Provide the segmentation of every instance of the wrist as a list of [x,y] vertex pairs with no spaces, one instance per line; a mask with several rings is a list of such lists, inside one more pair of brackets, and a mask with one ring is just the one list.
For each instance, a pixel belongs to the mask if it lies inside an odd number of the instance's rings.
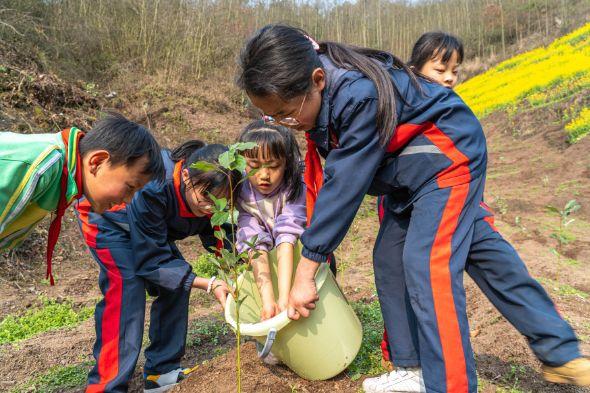
[[216,280],[216,276],[212,276],[208,281],[206,289],[207,294],[208,293],[210,293],[214,287],[214,285]]
[[210,279],[201,277],[195,277],[192,283],[192,287],[200,289],[205,290],[207,289],[208,281]]
[[302,256],[300,261],[297,267],[296,277],[302,279],[314,279],[316,273],[319,267],[319,263],[309,259]]

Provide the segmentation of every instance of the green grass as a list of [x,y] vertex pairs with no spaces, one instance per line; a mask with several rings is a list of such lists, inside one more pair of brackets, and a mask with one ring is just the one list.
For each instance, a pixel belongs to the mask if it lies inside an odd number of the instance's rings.
[[82,387],[86,384],[87,376],[92,364],[90,362],[77,365],[53,367],[46,373],[36,377],[10,390],[10,393],[41,392],[46,393],[59,392],[68,389],[73,389]]
[[369,303],[360,301],[352,303],[353,308],[360,320],[363,327],[363,338],[361,347],[355,359],[348,368],[348,374],[352,380],[356,380],[365,375],[376,375],[385,372],[381,364],[381,360],[382,356],[380,346],[383,333],[383,320],[378,300],[373,301]]
[[577,297],[583,299],[589,299],[590,295],[589,293],[579,290],[570,285],[566,284],[562,284],[554,280],[546,278],[539,278],[538,281],[559,295],[563,296],[572,297]]
[[9,315],[0,322],[0,344],[13,343],[29,338],[41,333],[66,327],[74,327],[90,317],[93,313],[94,307],[86,307],[79,309],[75,309],[72,303],[68,301],[60,303],[54,300],[45,299],[42,307],[27,311],[24,315],[20,316]]
[[209,278],[217,274],[217,267],[212,263],[210,261],[205,253],[204,253],[199,256],[197,260],[190,264],[192,265],[193,271],[198,277],[202,277]]
[[224,337],[231,334],[230,326],[222,320],[217,318],[207,318],[195,321],[190,325],[187,336],[187,345],[192,346],[198,346],[207,343],[211,344],[215,346],[219,345]]

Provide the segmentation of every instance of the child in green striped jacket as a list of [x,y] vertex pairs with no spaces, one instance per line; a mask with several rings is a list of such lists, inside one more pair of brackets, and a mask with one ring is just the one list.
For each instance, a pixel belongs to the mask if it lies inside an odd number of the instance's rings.
[[86,134],[74,127],[52,134],[21,134],[9,132],[0,132],[0,250],[11,249],[21,243],[35,225],[50,213],[56,212],[49,230],[47,257],[47,275],[53,285],[51,271],[51,257],[59,232],[64,211],[72,202],[84,196],[90,201],[94,211],[100,213],[116,205],[129,202],[135,192],[153,178],[164,178],[164,168],[158,143],[147,129],[115,113],[110,113],[95,124],[91,131]]

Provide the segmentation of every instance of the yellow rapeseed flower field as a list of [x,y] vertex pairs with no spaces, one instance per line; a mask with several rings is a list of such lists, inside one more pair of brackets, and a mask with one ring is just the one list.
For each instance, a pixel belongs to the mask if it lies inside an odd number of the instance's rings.
[[578,117],[573,120],[565,126],[566,131],[568,135],[568,140],[570,143],[574,143],[578,141],[583,137],[590,133],[590,107],[585,107],[580,113]]
[[555,41],[547,47],[541,47],[514,57],[501,63],[492,69],[459,85],[456,90],[463,99],[480,118],[496,110],[519,104],[525,100],[535,106],[556,98],[563,97],[590,87],[590,23],[577,30]]

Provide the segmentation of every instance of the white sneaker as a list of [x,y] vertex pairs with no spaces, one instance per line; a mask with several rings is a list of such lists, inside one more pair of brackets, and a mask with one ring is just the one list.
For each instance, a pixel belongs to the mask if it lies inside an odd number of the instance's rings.
[[364,380],[362,385],[364,393],[422,393],[426,392],[422,375],[421,368],[398,368],[393,371],[374,378],[368,378]]

